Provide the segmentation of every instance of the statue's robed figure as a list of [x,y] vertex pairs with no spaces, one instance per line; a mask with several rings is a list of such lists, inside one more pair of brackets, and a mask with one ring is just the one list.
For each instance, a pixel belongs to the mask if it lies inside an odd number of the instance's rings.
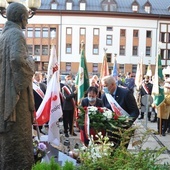
[[25,29],[27,22],[28,16],[28,12],[25,6],[19,3],[11,3],[8,7],[6,12],[7,20],[8,20],[5,24],[1,35],[0,36],[0,170],[30,170],[32,165],[34,162],[33,152],[32,133],[32,125],[34,105],[33,98],[32,81],[32,77],[34,73],[34,65],[33,61],[31,57],[29,57],[25,38],[22,29]]

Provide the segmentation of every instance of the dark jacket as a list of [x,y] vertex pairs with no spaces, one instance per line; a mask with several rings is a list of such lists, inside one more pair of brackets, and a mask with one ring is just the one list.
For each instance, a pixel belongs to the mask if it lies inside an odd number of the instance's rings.
[[[83,107],[90,106],[89,102],[88,97],[87,97],[83,99],[81,103],[82,108]],[[103,107],[103,103],[101,99],[97,98],[96,97],[96,102],[94,106],[99,107]]]
[[[138,116],[139,114],[139,110],[137,106],[136,101],[132,93],[128,90],[124,88],[118,87],[117,86],[117,90],[115,95],[115,99],[120,106],[129,114],[130,114],[131,117],[134,117],[134,121]],[[104,106],[105,107],[106,107],[111,110],[112,110],[112,109],[109,103],[108,102],[105,94],[103,94],[102,97],[101,96]]]
[[[63,110],[73,110],[75,106],[72,101],[72,99],[76,100],[76,95],[78,95],[73,92],[76,90],[75,86],[72,86],[71,88],[67,85],[65,85],[65,86],[64,85],[62,89],[63,101]],[[68,88],[70,92],[70,93],[69,95],[64,87],[66,86]]]

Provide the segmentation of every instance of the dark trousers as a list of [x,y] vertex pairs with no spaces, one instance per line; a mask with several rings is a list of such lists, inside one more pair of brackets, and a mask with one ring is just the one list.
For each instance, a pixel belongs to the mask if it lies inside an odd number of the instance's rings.
[[[150,120],[151,116],[151,112],[148,112],[148,120]],[[141,117],[144,118],[144,112],[141,112]]]
[[63,121],[64,129],[64,133],[68,133],[68,129],[71,134],[73,131],[73,120],[74,110],[63,110]]
[[[167,119],[163,119],[161,120],[162,122],[162,130],[161,128],[163,134],[164,133],[167,131],[168,124],[168,120]],[[160,118],[158,118],[158,132],[160,133]]]

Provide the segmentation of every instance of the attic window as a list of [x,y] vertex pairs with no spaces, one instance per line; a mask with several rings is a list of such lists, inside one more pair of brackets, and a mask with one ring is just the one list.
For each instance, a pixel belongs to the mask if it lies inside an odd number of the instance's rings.
[[103,11],[115,11],[117,8],[117,4],[115,0],[105,0],[101,2],[102,7]]
[[52,10],[57,9],[57,4],[58,3],[54,2],[52,3],[51,4],[51,8]]
[[139,5],[137,1],[135,0],[134,1],[132,4],[132,11],[134,12],[138,12],[139,8]]
[[81,2],[80,5],[80,10],[85,10],[86,8],[86,3],[85,2]]
[[66,9],[68,10],[72,10],[72,2],[66,2]]
[[150,13],[151,13],[151,7],[149,6],[145,6],[145,12]]
[[133,5],[132,7],[132,11],[137,12],[138,10],[138,5]]

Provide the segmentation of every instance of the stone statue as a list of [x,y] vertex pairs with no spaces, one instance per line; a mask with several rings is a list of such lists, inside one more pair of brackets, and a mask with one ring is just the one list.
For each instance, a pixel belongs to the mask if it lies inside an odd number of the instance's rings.
[[25,38],[22,29],[25,29],[27,22],[28,16],[28,12],[25,6],[19,3],[11,3],[7,9],[6,15],[8,21],[6,22],[0,37],[0,170],[30,170],[34,161],[32,135],[32,126],[34,105],[32,85],[32,77],[34,73],[34,63],[32,58],[28,56],[28,52]]

